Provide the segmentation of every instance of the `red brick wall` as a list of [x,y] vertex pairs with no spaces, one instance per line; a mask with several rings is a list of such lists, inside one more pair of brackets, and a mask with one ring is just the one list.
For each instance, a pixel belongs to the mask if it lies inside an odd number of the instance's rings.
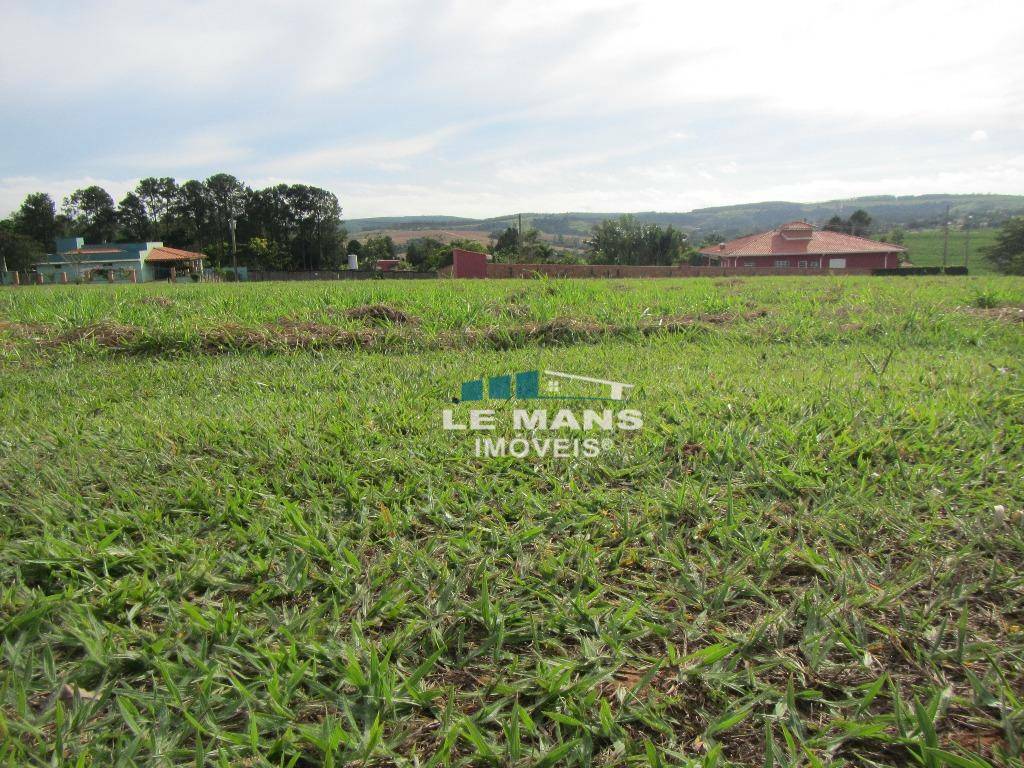
[[724,257],[729,265],[735,264],[739,266],[752,261],[757,269],[775,269],[774,264],[776,260],[788,260],[792,269],[800,269],[798,265],[800,260],[818,260],[827,271],[830,258],[841,258],[846,260],[846,268],[836,268],[836,272],[847,272],[851,270],[865,270],[884,268],[897,268],[899,264],[899,255],[894,252],[877,252],[840,255],[821,255],[817,254],[781,256],[754,256]]
[[[750,276],[763,275],[871,274],[870,268],[849,267],[843,270],[757,267],[750,268],[675,266],[568,265],[550,264],[501,264],[485,263],[483,273],[465,276],[496,278],[528,278],[540,275],[555,277],[580,278],[656,278],[679,277],[710,277],[732,275]],[[453,277],[461,276],[457,271],[453,270]]]

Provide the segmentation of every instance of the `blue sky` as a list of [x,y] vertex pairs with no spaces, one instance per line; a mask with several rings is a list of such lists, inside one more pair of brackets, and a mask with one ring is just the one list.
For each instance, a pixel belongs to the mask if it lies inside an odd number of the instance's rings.
[[0,8],[6,33],[0,56],[0,216],[18,205],[26,193],[42,189],[59,198],[78,186],[100,183],[118,198],[144,175],[201,178],[225,170],[258,187],[283,181],[318,184],[336,192],[348,217],[408,214],[494,215],[515,212],[676,210],[770,199],[810,201],[870,194],[1024,191],[1024,5],[1001,1],[718,2],[449,2],[86,2],[6,2]]

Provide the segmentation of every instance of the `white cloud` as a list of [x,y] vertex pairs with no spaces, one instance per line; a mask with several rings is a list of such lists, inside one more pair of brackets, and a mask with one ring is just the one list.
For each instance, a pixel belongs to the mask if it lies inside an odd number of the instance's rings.
[[211,131],[194,133],[142,152],[113,152],[109,156],[97,159],[100,164],[122,167],[140,167],[153,169],[149,175],[166,175],[159,169],[181,169],[213,167],[222,167],[243,161],[251,155],[251,150],[239,144],[227,132]]
[[62,199],[77,189],[95,185],[103,187],[114,199],[115,203],[137,185],[139,179],[99,178],[86,176],[74,178],[42,178],[29,176],[0,177],[0,211],[7,212],[18,209],[27,194],[37,192],[47,192],[53,199],[59,212]]
[[284,155],[278,158],[260,163],[259,167],[266,172],[292,174],[314,170],[329,171],[355,165],[371,165],[380,166],[401,159],[415,158],[437,149],[442,143],[466,129],[458,126],[450,126],[431,132],[397,139],[361,141],[344,140],[335,145]]
[[[1020,191],[1020,170],[1006,148],[1024,142],[1024,45],[1024,7],[995,0],[941,0],[941,13],[927,0],[864,0],[853,14],[841,0],[788,0],[784,8],[738,0],[695,5],[671,0],[396,0],[301,0],[288,4],[257,0],[240,7],[234,0],[95,0],[59,5],[12,0],[4,6],[5,43],[0,53],[0,142],[0,213],[18,204],[25,191],[48,190],[56,197],[100,178],[117,198],[145,174],[199,177],[224,169],[256,185],[267,179],[308,182],[335,190],[352,215],[430,212],[489,214],[517,210],[666,209],[784,197],[804,199],[877,192]],[[55,112],[87,115],[90,134],[79,143],[54,135]]]
[[275,89],[296,92],[352,85],[367,76],[386,60],[409,28],[403,23],[405,3],[385,0],[368,3],[297,0],[284,4],[263,0],[242,4],[229,0],[212,0],[184,3],[173,0],[106,0],[53,6],[29,2],[4,5],[5,44],[0,49],[0,90],[56,100],[90,91],[106,93],[122,88],[167,94],[221,93],[228,106],[234,89],[264,85],[272,99]]

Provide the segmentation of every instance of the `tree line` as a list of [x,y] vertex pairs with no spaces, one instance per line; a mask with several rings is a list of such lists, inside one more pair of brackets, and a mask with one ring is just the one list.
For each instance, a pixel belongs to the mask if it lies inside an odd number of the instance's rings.
[[273,270],[310,270],[339,268],[344,261],[346,232],[341,220],[342,208],[336,196],[328,190],[304,184],[281,184],[255,190],[229,173],[217,173],[204,180],[177,181],[170,177],[151,177],[143,179],[117,203],[104,188],[95,185],[76,190],[62,200],[59,208],[47,192],[29,193],[18,209],[0,223],[0,252],[10,269],[25,269],[53,250],[56,237],[83,236],[86,243],[163,241],[167,246],[203,252],[213,267],[231,264],[231,224],[234,220],[238,263]]

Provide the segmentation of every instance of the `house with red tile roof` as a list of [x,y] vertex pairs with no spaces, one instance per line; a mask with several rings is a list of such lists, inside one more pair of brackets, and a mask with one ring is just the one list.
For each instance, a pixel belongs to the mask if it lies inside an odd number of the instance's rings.
[[103,243],[85,246],[83,237],[57,238],[55,254],[48,254],[46,261],[36,264],[36,270],[46,282],[109,280],[124,282],[131,281],[143,282],[170,278],[172,274],[176,277],[189,277],[202,274],[204,254],[164,246],[162,242],[128,243]]
[[857,270],[897,268],[905,248],[844,233],[816,229],[809,223],[802,221],[792,221],[770,231],[744,237],[701,249],[700,253],[708,258],[711,263],[724,267],[743,268],[775,268],[817,270]]

